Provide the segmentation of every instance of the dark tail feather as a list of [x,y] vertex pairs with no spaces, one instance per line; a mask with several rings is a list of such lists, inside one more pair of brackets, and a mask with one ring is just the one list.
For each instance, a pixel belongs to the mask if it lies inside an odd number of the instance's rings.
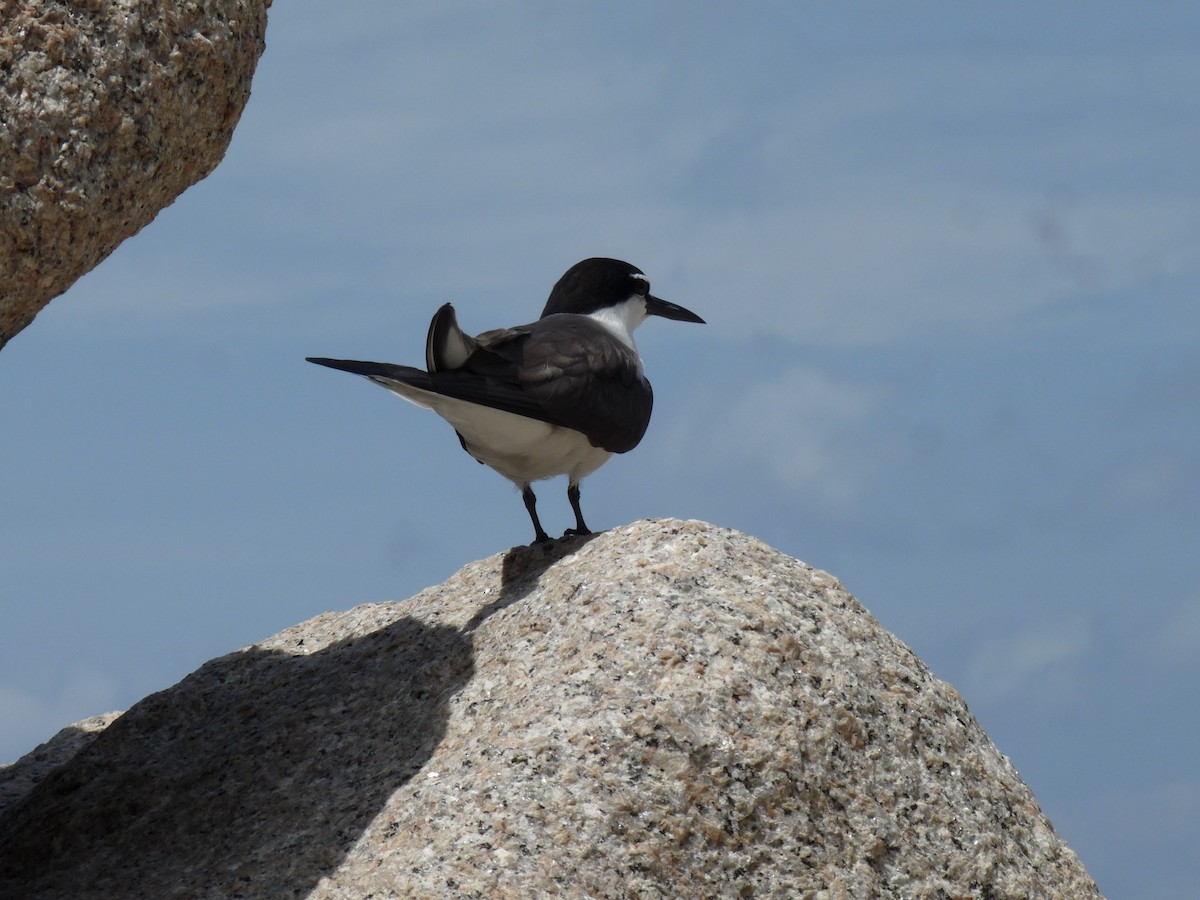
[[458,325],[453,307],[450,303],[446,303],[433,315],[427,337],[426,348],[427,369],[430,373],[458,368],[462,367],[477,345],[474,339],[464,333]]
[[492,378],[461,370],[431,373],[413,367],[387,363],[321,358],[307,358],[309,362],[363,376],[384,387],[398,383],[448,397],[555,424],[556,420],[546,411],[536,399],[527,394],[518,386]]
[[428,382],[428,373],[412,367],[388,363],[324,358],[306,358],[308,362],[370,378],[383,378],[406,383]]

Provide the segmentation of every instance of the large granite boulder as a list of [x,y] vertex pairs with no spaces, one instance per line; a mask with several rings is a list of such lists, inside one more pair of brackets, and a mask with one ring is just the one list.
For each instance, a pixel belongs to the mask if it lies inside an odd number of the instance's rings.
[[223,156],[248,97],[254,69],[263,50],[268,0],[0,0],[0,347],[32,321],[37,312],[149,222],[181,192],[210,173]]
[[380,603],[322,616],[207,665],[174,687],[140,702],[63,761],[36,773],[10,766],[26,788],[0,814],[0,896],[30,898],[171,897],[614,897],[1096,897],[1098,889],[952,687],[939,680],[830,576],[738,533],[699,522],[642,521],[604,534],[514,550],[476,563],[403,603]]

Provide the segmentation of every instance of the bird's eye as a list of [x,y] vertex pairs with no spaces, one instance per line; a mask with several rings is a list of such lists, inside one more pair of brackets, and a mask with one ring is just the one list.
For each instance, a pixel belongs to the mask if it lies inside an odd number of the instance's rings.
[[636,276],[632,278],[633,284],[633,293],[639,296],[648,296],[650,293],[650,284],[648,279],[643,276]]

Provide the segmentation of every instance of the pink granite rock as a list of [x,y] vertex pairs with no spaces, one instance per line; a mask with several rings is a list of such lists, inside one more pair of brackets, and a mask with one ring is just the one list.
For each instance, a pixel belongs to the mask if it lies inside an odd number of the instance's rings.
[[210,173],[223,156],[248,97],[254,68],[263,50],[269,0],[0,0],[0,347],[32,321],[37,312],[149,222],[181,192]]
[[518,549],[473,564],[409,600],[329,613],[205,666],[176,686],[138,704],[0,815],[0,897],[535,897],[1098,897],[1097,887],[952,687],[940,681],[830,576],[736,532],[697,522],[642,521],[601,535]]

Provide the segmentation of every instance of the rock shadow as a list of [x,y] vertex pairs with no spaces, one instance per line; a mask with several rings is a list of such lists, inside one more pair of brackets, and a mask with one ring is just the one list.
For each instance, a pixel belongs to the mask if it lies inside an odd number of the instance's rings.
[[474,658],[469,635],[457,629],[426,625],[407,617],[373,633],[341,641],[305,656],[253,648],[214,660],[172,688],[142,700],[61,768],[50,773],[24,798],[0,815],[0,896],[25,898],[307,896],[323,876],[333,872],[392,794],[422,768],[445,734],[449,699],[473,674]]
[[500,596],[481,608],[463,628],[464,634],[470,634],[490,616],[524,598],[537,584],[543,573],[552,565],[582,549],[587,543],[600,536],[598,532],[585,535],[566,537],[545,543],[514,547],[505,554],[502,563]]
[[[68,761],[94,740],[111,721],[95,727],[83,727],[83,722],[63,728],[51,738],[14,762],[0,767],[0,820],[5,811],[23,798],[49,773]],[[95,717],[87,722],[113,719],[120,714],[112,713]]]

